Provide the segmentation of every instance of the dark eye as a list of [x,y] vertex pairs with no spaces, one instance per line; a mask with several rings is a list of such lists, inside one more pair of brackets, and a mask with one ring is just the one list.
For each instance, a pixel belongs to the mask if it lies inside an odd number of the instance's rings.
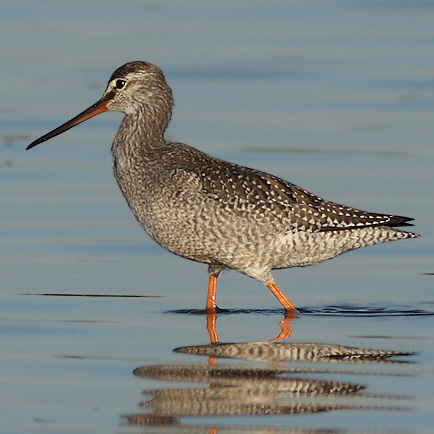
[[120,79],[116,80],[116,81],[115,85],[117,89],[121,89],[125,86],[126,82],[125,80]]

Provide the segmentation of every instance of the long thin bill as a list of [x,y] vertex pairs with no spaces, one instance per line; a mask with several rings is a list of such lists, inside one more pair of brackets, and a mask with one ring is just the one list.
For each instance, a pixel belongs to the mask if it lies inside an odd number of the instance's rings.
[[97,102],[72,119],[48,133],[33,142],[27,146],[26,150],[28,150],[43,142],[44,142],[58,135],[59,135],[73,127],[95,116],[108,110],[106,104],[107,106],[107,100],[102,99]]

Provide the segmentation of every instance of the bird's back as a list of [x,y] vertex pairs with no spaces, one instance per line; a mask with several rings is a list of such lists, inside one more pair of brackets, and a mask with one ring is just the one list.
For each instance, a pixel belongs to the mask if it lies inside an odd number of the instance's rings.
[[[139,221],[151,236],[161,245],[174,253],[200,262],[219,263],[251,275],[254,268],[281,268],[312,264],[331,258],[351,249],[401,238],[414,237],[414,234],[396,229],[395,226],[408,226],[411,219],[405,217],[367,212],[327,201],[287,181],[267,173],[214,158],[187,145],[166,142],[159,147],[140,154],[141,161],[129,158],[129,162],[136,161],[136,168],[126,168],[127,176],[120,171],[114,170],[120,186],[131,208]],[[133,183],[128,181],[133,170],[135,178],[140,177],[142,181]],[[136,191],[140,184],[143,190]]]

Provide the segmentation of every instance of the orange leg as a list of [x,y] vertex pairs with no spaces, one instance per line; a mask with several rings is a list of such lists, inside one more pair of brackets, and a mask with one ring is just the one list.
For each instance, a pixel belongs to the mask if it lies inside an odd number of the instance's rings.
[[292,328],[291,324],[295,317],[295,311],[287,311],[284,318],[280,323],[281,331],[277,337],[273,339],[269,340],[272,341],[278,341],[286,339],[292,334]]
[[218,274],[210,274],[209,279],[208,293],[207,300],[206,309],[207,313],[215,313],[216,311],[216,300],[217,282]]
[[291,312],[296,311],[295,307],[283,293],[275,283],[267,285],[267,286],[273,294],[282,305],[286,311]]
[[208,313],[207,316],[207,328],[209,335],[211,344],[212,343],[218,343],[219,341],[217,332],[216,327],[216,314],[214,313]]

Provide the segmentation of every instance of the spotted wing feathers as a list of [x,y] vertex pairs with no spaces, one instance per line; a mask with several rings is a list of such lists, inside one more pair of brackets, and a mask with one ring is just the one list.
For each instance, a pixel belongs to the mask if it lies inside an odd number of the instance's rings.
[[372,213],[327,201],[278,177],[259,171],[228,163],[222,162],[226,164],[215,165],[202,173],[204,189],[208,195],[221,202],[222,206],[228,206],[233,210],[243,214],[248,212],[253,214],[257,220],[268,223],[275,221],[292,229],[316,232],[329,231],[376,226],[413,226],[408,222],[414,219],[407,217],[376,213]]

